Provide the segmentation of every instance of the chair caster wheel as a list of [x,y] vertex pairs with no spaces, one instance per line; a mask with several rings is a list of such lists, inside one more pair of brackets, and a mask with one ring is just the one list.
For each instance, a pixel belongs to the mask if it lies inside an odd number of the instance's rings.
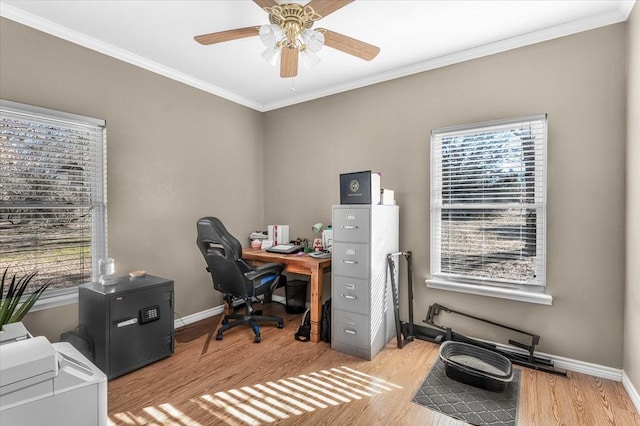
[[255,336],[254,339],[254,343],[260,343],[261,341],[261,336]]
[[216,336],[216,340],[221,340],[223,339],[223,335],[222,333],[218,333]]
[[283,329],[284,327],[284,323],[282,322],[277,323],[276,325],[278,329]]

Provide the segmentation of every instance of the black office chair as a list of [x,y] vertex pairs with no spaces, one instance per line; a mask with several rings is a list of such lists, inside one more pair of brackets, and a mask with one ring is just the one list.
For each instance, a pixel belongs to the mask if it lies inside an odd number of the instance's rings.
[[223,340],[223,332],[240,325],[250,325],[255,335],[254,342],[260,343],[261,339],[260,329],[257,323],[262,322],[276,322],[276,326],[281,329],[285,326],[282,318],[274,316],[264,316],[261,311],[253,311],[252,302],[258,295],[264,295],[285,284],[287,278],[281,274],[285,266],[280,263],[268,263],[252,269],[242,258],[242,247],[239,241],[231,234],[227,230],[219,219],[212,217],[205,217],[198,220],[197,225],[197,244],[205,259],[213,282],[214,289],[223,293],[228,309],[233,309],[233,302],[237,299],[243,299],[246,305],[246,314],[229,314],[225,315],[216,336],[216,340]]

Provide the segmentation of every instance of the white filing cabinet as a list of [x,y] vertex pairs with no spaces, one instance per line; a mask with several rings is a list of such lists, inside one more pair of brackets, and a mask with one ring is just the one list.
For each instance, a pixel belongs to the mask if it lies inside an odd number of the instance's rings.
[[335,205],[333,209],[332,219],[333,233],[332,268],[332,326],[331,345],[333,349],[370,360],[395,336],[395,329],[392,294],[388,274],[386,255],[399,250],[399,206],[373,205]]

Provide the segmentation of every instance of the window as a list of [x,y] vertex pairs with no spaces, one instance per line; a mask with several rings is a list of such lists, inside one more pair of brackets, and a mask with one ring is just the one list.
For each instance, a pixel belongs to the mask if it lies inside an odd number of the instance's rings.
[[431,138],[431,275],[428,286],[503,297],[531,292],[543,293],[545,284],[546,138],[546,115],[542,115],[433,130]]
[[36,278],[32,282],[34,286],[52,279],[47,295],[51,296],[71,292],[79,284],[97,280],[98,259],[106,257],[106,201],[105,150],[106,132],[104,121],[1,100],[0,105],[0,260],[1,274],[7,266],[11,277],[15,272],[19,277],[36,270]]

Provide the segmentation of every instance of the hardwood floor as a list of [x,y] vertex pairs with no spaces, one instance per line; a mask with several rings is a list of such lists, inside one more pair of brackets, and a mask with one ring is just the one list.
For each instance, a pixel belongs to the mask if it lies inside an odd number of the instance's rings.
[[[172,356],[109,382],[109,420],[112,425],[227,425],[266,424],[289,425],[464,425],[464,423],[410,402],[438,357],[438,345],[418,340],[398,350],[394,340],[370,362],[331,350],[328,343],[304,343],[293,340],[302,316],[285,314],[283,306],[275,303],[264,305],[264,310],[286,318],[284,331],[272,326],[262,326],[262,344],[253,344],[253,334],[248,327],[240,327],[227,333],[222,341],[216,341],[211,331],[218,327],[219,316],[180,328],[176,333],[176,353]],[[570,372],[567,378],[522,368],[518,425],[640,425],[640,416],[633,406],[621,383]]]

